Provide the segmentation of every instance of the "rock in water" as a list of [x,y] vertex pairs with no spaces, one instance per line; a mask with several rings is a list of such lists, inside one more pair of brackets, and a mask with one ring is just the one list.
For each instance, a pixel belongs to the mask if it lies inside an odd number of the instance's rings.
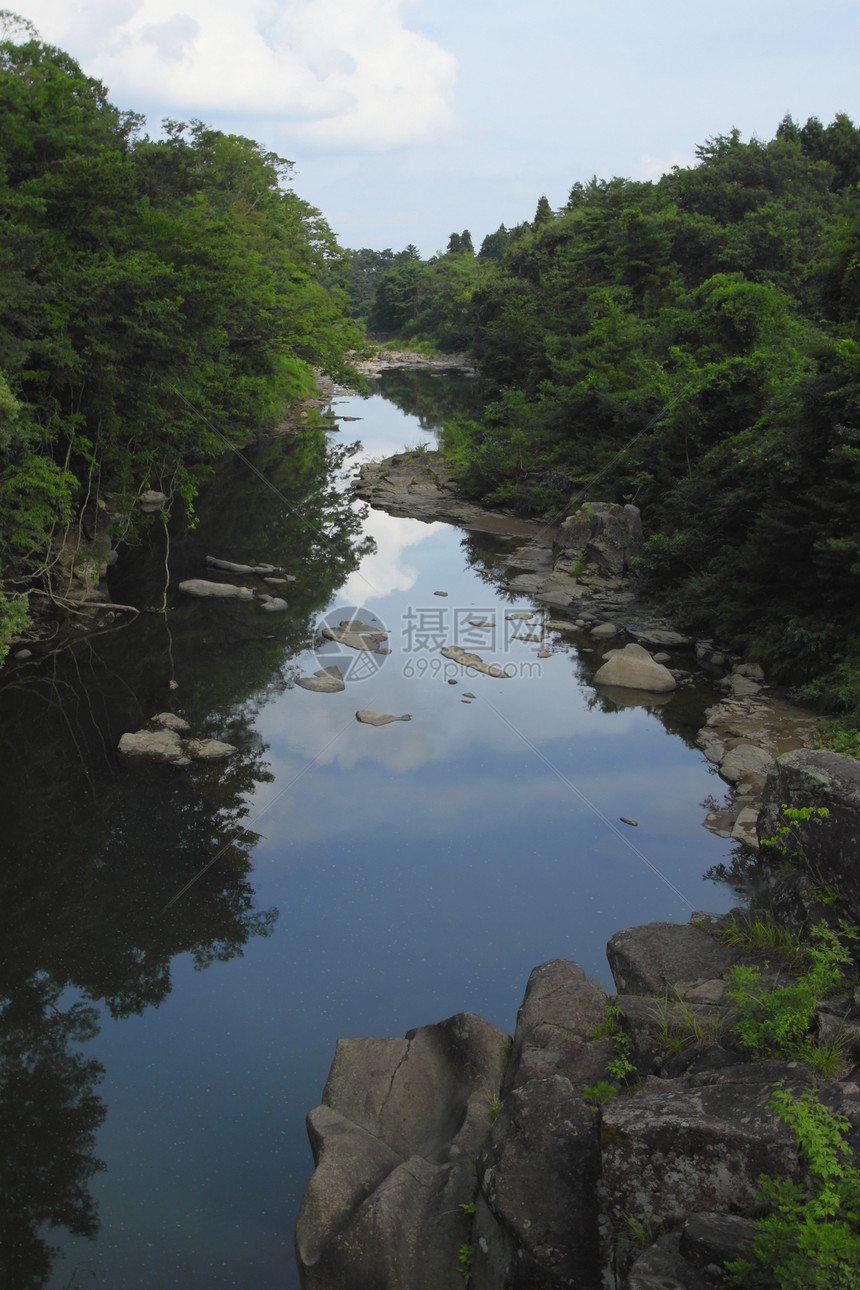
[[359,722],[376,726],[382,726],[397,721],[411,721],[411,715],[407,714],[398,716],[389,714],[384,714],[369,710],[358,710],[356,713],[356,718]]
[[676,688],[676,682],[671,672],[661,664],[656,663],[644,647],[631,643],[615,653],[597,672],[594,677],[594,685],[609,685],[632,689],[646,690],[655,693],[666,693]]
[[230,598],[242,600],[250,600],[254,599],[252,590],[246,587],[225,583],[215,583],[200,579],[190,579],[179,583],[179,589],[187,594],[201,598]]
[[186,741],[186,748],[191,757],[196,760],[210,761],[223,759],[233,755],[238,751],[236,747],[228,743],[212,739],[193,740]]
[[189,765],[189,759],[178,734],[174,730],[160,729],[124,733],[119,740],[118,753],[126,758],[145,759],[166,762],[180,766]]
[[500,667],[493,664],[488,664],[477,654],[467,651],[459,646],[449,646],[441,650],[443,657],[454,661],[466,667],[498,679],[509,679],[509,674]]
[[312,677],[297,678],[296,684],[300,687],[313,692],[330,693],[339,692],[345,690],[345,684],[342,672],[336,665],[317,670]]
[[364,623],[360,620],[342,620],[337,628],[328,627],[322,628],[322,634],[325,638],[330,639],[354,649],[364,651],[377,652],[382,644],[387,638],[387,633],[381,629],[372,625]]

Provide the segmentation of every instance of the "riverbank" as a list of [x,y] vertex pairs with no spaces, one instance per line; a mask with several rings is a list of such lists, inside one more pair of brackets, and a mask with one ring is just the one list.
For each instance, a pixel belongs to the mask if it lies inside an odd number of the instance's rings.
[[[812,709],[796,704],[768,683],[761,668],[721,648],[716,641],[683,633],[658,607],[637,593],[630,566],[642,543],[641,517],[636,509],[593,504],[555,526],[484,507],[461,496],[453,473],[442,452],[411,450],[362,465],[352,488],[356,496],[391,515],[452,523],[465,528],[525,539],[508,557],[508,591],[531,596],[551,614],[546,621],[552,631],[565,634],[580,650],[607,658],[630,640],[647,649],[680,680],[697,669],[726,694],[710,707],[696,741],[725,784],[726,802],[713,801],[704,821],[706,828],[755,852],[759,847],[756,828],[765,778],[776,757],[795,748],[813,748],[818,717]],[[644,702],[643,691],[601,692],[618,703]]]
[[[849,934],[860,918],[860,884],[844,870],[845,839],[860,823],[860,765],[826,751],[784,755],[768,776],[764,797],[768,837],[785,806],[816,806],[783,847],[796,872],[775,882],[805,907],[799,920],[775,925],[769,944],[760,934],[761,922],[742,909],[723,915],[695,912],[687,924],[653,923],[615,933],[606,948],[616,991],[608,993],[571,960],[554,959],[532,970],[513,1036],[466,1012],[395,1038],[340,1040],[320,1105],[307,1118],[316,1167],[298,1218],[296,1248],[303,1290],[362,1290],[367,1285],[415,1290],[456,1290],[464,1273],[475,1290],[567,1288],[571,1290],[716,1290],[734,1283],[727,1266],[750,1255],[760,1231],[762,1177],[797,1185],[798,1223],[817,1186],[798,1119],[779,1114],[780,1104],[821,1110],[818,1132],[843,1124],[847,1176],[860,1168],[860,992],[855,988]],[[772,1226],[766,1266],[790,1257],[793,1229]],[[768,1020],[792,1010],[793,1029],[768,1030]],[[799,947],[815,941],[817,968]],[[821,1246],[822,1259],[837,1259],[836,1246]],[[823,918],[837,939],[821,937]],[[829,989],[819,972],[827,958]],[[826,825],[818,809],[828,803]]]

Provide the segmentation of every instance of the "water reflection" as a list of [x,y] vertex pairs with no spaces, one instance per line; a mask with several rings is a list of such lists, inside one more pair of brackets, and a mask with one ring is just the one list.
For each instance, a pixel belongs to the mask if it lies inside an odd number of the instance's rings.
[[[15,1290],[48,1282],[54,1253],[45,1231],[61,1227],[78,1236],[94,1237],[99,1224],[88,1182],[103,1166],[94,1153],[95,1134],[107,1111],[94,1091],[104,1072],[99,1062],[76,1051],[99,1034],[98,1010],[72,998],[101,1002],[112,1019],[128,1018],[163,1004],[172,989],[172,966],[184,955],[199,969],[240,957],[252,940],[271,936],[278,909],[257,909],[250,860],[260,835],[247,823],[255,794],[273,779],[264,739],[253,725],[259,709],[287,687],[296,656],[313,637],[316,611],[373,545],[360,531],[361,517],[333,485],[347,450],[329,451],[319,436],[305,435],[259,444],[253,462],[268,482],[249,509],[243,462],[224,462],[199,500],[200,525],[174,525],[169,537],[158,523],[120,560],[113,588],[115,597],[144,609],[167,602],[168,613],[143,613],[128,634],[81,646],[36,669],[19,670],[1,695],[4,742],[1,770],[10,802],[4,821],[6,860],[0,872],[0,1143],[3,1284]],[[288,613],[270,617],[248,604],[188,600],[175,589],[183,577],[205,575],[204,558],[214,543],[218,555],[267,560],[296,570]],[[119,734],[166,708],[183,713],[196,736],[224,738],[239,750],[225,765],[118,765],[114,753]]]
[[[130,632],[58,659],[52,672],[0,697],[6,746],[0,771],[8,788],[7,862],[0,874],[0,991],[7,1002],[3,1093],[13,1126],[30,1115],[39,1142],[53,1138],[68,1171],[38,1193],[10,1170],[20,1285],[182,1285],[183,1290],[286,1290],[295,1285],[291,1226],[312,1164],[302,1124],[320,1094],[340,1034],[394,1034],[467,1008],[510,1030],[529,970],[550,957],[571,957],[604,978],[606,936],[631,922],[687,917],[690,904],[733,904],[732,892],[705,896],[701,874],[728,861],[729,846],[699,827],[709,774],[691,739],[708,696],[690,684],[658,711],[612,705],[588,684],[601,659],[581,636],[550,630],[545,650],[512,634],[506,613],[535,607],[504,589],[509,540],[372,513],[365,520],[326,471],[322,441],[311,435],[263,443],[251,458],[266,484],[239,460],[224,461],[198,503],[199,524],[164,535],[157,521],[142,546],[124,553],[113,583],[116,599],[169,612],[142,613]],[[387,627],[391,652],[371,675],[335,694],[311,694],[292,683],[326,665],[318,624],[359,606]],[[240,750],[229,763],[185,768],[117,764],[118,736],[168,708],[188,719],[194,736],[225,739]],[[439,378],[417,373],[388,380],[409,415],[377,396],[351,400],[366,453],[392,452],[432,427]],[[252,603],[192,601],[177,590],[183,578],[205,576],[205,556],[283,566],[288,611],[269,615]],[[514,667],[512,680],[465,674],[439,652],[470,617],[496,623],[481,654]],[[56,1099],[36,1115],[17,1102],[22,1066],[56,1072]],[[105,1232],[98,1244],[68,1242],[51,1282],[44,1224],[92,1234],[98,1202]],[[373,729],[355,721],[357,708],[412,715],[412,721]],[[346,450],[336,447],[336,474],[347,468]],[[52,1107],[64,1108],[65,1144]],[[640,821],[625,834],[619,815]]]

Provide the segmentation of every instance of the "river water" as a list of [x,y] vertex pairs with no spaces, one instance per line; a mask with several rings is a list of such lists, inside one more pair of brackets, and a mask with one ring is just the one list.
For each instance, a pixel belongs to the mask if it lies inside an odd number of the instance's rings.
[[[146,609],[132,626],[35,670],[19,669],[3,699],[4,861],[2,885],[4,1035],[3,1098],[8,1165],[2,1187],[13,1199],[5,1237],[21,1254],[9,1286],[286,1290],[297,1285],[292,1246],[295,1215],[312,1167],[303,1117],[318,1102],[339,1035],[391,1035],[469,1009],[511,1032],[530,968],[553,957],[573,958],[608,986],[605,941],[619,928],[658,919],[686,921],[692,909],[727,909],[738,897],[705,873],[731,859],[731,845],[702,828],[703,801],[720,788],[692,739],[713,691],[694,676],[666,703],[617,708],[599,699],[588,681],[600,659],[582,636],[553,630],[545,659],[522,636],[538,626],[506,615],[537,606],[503,591],[512,540],[370,512],[363,526],[377,548],[352,561],[349,547],[362,539],[335,496],[310,492],[320,470],[318,439],[307,435],[267,441],[248,457],[225,459],[198,503],[199,524],[165,545],[160,530],[124,552],[112,580],[114,598]],[[370,398],[338,398],[342,429],[328,443],[360,437],[366,457],[433,440],[433,408],[468,396],[467,387],[422,372],[389,382],[406,413],[377,386]],[[185,768],[119,763],[114,752],[119,735],[167,708],[190,720],[193,734],[227,739],[240,749],[231,762]],[[269,560],[293,574],[287,614],[264,614],[256,604],[191,600],[176,589],[182,577],[205,576],[206,553],[238,561]],[[391,654],[349,657],[317,635],[319,623],[357,616],[387,629]],[[512,674],[506,680],[465,674],[441,658],[442,644],[478,645]],[[308,693],[294,681],[338,660],[352,669],[341,694]],[[364,707],[412,719],[377,728],[355,721]],[[97,1239],[69,1236],[63,1224],[95,1227]]]

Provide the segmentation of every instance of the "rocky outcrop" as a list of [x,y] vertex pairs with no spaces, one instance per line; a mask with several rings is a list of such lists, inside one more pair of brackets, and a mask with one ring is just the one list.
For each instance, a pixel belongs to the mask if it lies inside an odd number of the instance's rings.
[[[705,724],[698,733],[697,741],[707,759],[717,765],[720,775],[731,787],[730,801],[724,807],[712,810],[705,821],[706,826],[721,836],[730,837],[757,852],[759,845],[757,825],[766,778],[778,754],[811,745],[817,722],[814,712],[770,694],[733,694],[707,710]],[[747,674],[739,668],[726,679],[745,678]],[[759,692],[762,685],[748,677]]]
[[564,521],[560,527],[556,541],[562,551],[582,550],[588,560],[599,568],[613,575],[622,575],[629,571],[633,559],[641,553],[643,542],[643,532],[640,511],[636,506],[594,502],[586,504]]
[[341,1039],[320,1106],[308,1115],[308,1127],[316,1168],[301,1205],[296,1231],[296,1248],[301,1281],[306,1290],[367,1290],[367,1286],[434,1290],[457,1285],[458,1250],[468,1239],[471,1222],[468,1212],[475,1193],[475,1158],[491,1124],[491,1111],[501,1083],[509,1037],[477,1016],[465,1012],[438,1024],[410,1031],[404,1039]]
[[[775,1083],[799,1093],[812,1084],[812,1074],[796,1062],[744,1061],[733,1045],[725,990],[728,973],[738,960],[764,965],[764,958],[727,946],[712,933],[723,919],[699,914],[692,925],[654,924],[613,936],[608,953],[620,994],[609,997],[574,963],[561,959],[537,967],[530,977],[512,1044],[476,1018],[458,1017],[399,1039],[342,1041],[320,1107],[308,1119],[317,1168],[302,1206],[296,1237],[302,1283],[306,1290],[460,1289],[466,1265],[472,1290],[597,1290],[610,1285],[622,1290],[714,1290],[725,1283],[722,1267],[748,1247],[754,1233],[748,1218],[763,1174],[798,1179],[803,1173],[796,1138],[769,1106]],[[852,1077],[819,1083],[821,1100],[853,1125],[852,1147],[860,1164],[860,1087]],[[642,1254],[632,1236],[636,1227],[660,1238]],[[487,1115],[487,1090],[500,1093],[492,1123]],[[626,1088],[618,1070],[619,1053],[627,1064]]]
[[759,840],[774,838],[781,823],[786,823],[782,807],[812,812],[809,818],[794,821],[783,839],[781,848],[785,859],[799,867],[818,888],[828,888],[839,893],[852,919],[860,923],[860,761],[824,750],[798,749],[784,754],[775,761],[765,783],[758,823]]

